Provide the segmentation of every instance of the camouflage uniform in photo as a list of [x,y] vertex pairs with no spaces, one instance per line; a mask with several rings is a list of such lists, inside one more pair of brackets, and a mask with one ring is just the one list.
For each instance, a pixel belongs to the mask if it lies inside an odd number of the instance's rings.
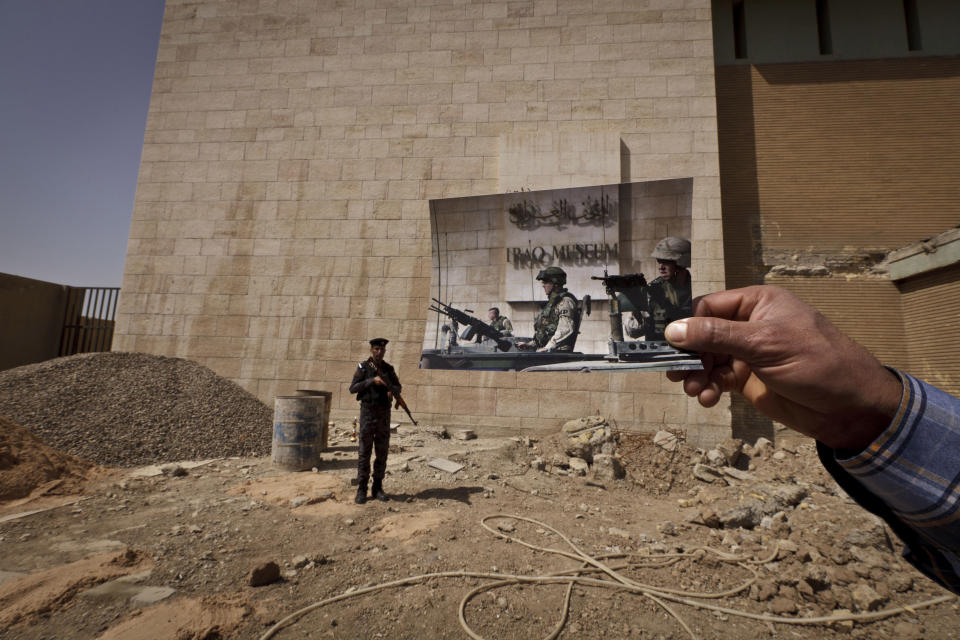
[[560,267],[549,267],[538,274],[537,279],[554,285],[546,303],[542,306],[534,321],[534,343],[538,351],[572,351],[577,339],[577,328],[579,323],[577,299],[564,286],[566,282],[566,273]]
[[672,321],[692,316],[692,299],[691,280],[689,272],[681,267],[675,279],[681,282],[675,283],[660,277],[650,282],[648,294],[651,326],[647,333],[648,339],[657,340],[663,340],[665,327]]
[[370,475],[370,466],[371,452],[375,453],[373,468],[374,487],[380,487],[385,474],[389,449],[390,433],[391,400],[388,396],[389,387],[378,385],[373,381],[378,375],[392,388],[398,392],[402,390],[401,384],[392,366],[385,361],[381,361],[379,371],[372,357],[359,364],[354,374],[350,388],[350,393],[355,393],[361,405],[358,440],[358,487],[366,488]]
[[633,313],[628,319],[625,329],[629,336],[635,338],[643,336],[648,340],[664,340],[664,330],[669,323],[692,315],[692,298],[691,277],[687,268],[690,264],[690,242],[684,238],[676,237],[667,237],[658,242],[650,256],[659,261],[670,261],[676,265],[677,272],[672,280],[659,277],[650,282],[646,289],[647,309],[638,311],[629,306]]
[[512,336],[513,329],[512,324],[508,318],[502,315],[497,317],[494,321],[490,323],[490,326],[500,332],[504,336]]

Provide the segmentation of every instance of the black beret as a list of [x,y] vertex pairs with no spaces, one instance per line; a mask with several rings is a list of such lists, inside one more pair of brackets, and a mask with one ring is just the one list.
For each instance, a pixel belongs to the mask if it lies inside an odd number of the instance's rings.
[[385,347],[390,340],[383,338],[374,338],[369,341],[370,347],[377,346]]

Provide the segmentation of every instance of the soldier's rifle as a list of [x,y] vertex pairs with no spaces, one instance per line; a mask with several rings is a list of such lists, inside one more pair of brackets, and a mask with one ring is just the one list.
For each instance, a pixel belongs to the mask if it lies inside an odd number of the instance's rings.
[[653,292],[656,287],[650,287],[643,273],[610,275],[604,271],[604,276],[591,276],[592,280],[602,281],[609,298],[609,312],[611,340],[618,343],[623,341],[622,311],[617,293],[622,293],[631,304],[636,312],[648,311],[648,302],[647,295]]
[[449,317],[458,323],[472,327],[477,334],[494,341],[497,345],[498,349],[505,352],[510,350],[512,342],[506,339],[501,332],[479,319],[469,315],[465,312],[443,303],[436,298],[432,298],[433,302],[437,304],[429,306],[430,310]]

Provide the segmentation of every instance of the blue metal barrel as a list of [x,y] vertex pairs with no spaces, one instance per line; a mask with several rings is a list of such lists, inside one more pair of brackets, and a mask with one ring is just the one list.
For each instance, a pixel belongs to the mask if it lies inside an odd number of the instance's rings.
[[295,396],[275,396],[274,424],[271,459],[273,464],[287,470],[296,471],[308,470],[320,465],[324,436],[327,399],[321,395],[299,395]]
[[309,389],[299,389],[295,392],[300,396],[323,396],[326,400],[324,414],[322,420],[323,435],[322,436],[322,450],[328,449],[329,427],[329,420],[333,398],[333,393],[329,391]]

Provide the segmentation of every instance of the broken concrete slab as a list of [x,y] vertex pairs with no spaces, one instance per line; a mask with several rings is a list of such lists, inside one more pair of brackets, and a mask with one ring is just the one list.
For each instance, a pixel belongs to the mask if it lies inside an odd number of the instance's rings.
[[118,579],[106,582],[81,592],[79,597],[100,601],[128,600],[135,605],[144,606],[156,603],[173,595],[177,591],[171,587],[139,585],[127,580]]
[[734,467],[724,467],[722,470],[723,473],[728,476],[741,481],[751,480],[756,477],[748,472],[737,469]]
[[436,458],[428,461],[428,466],[449,473],[456,473],[465,467],[463,465],[444,458]]
[[141,591],[142,587],[134,584],[126,583],[122,583],[114,580],[103,583],[79,593],[80,597],[89,599],[106,601],[115,600],[125,600],[130,598],[137,594]]
[[175,593],[175,589],[168,587],[147,586],[141,587],[140,591],[131,598],[131,603],[138,605],[145,606],[153,604],[169,597]]
[[653,438],[654,444],[666,451],[671,452],[676,451],[679,446],[679,442],[677,436],[670,432],[663,430],[656,432]]

